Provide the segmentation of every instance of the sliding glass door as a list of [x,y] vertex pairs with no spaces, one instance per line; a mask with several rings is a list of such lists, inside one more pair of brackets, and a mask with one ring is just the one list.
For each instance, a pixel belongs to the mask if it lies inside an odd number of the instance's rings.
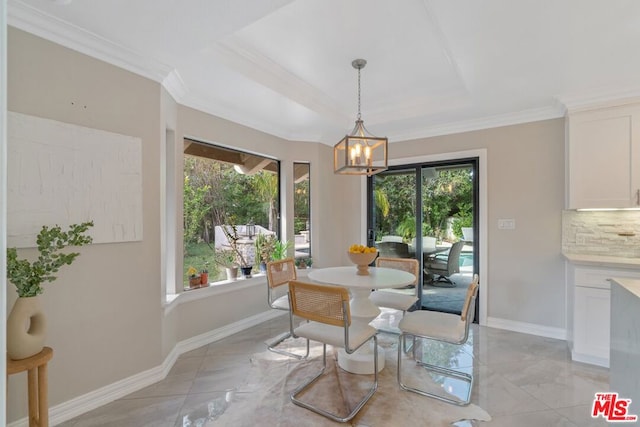
[[[449,312],[459,312],[466,286],[478,269],[477,243],[478,205],[477,158],[453,161],[395,166],[368,179],[368,244],[377,246],[381,256],[416,258],[420,262],[422,274],[419,281],[419,292],[420,300],[416,307]],[[431,269],[432,264],[444,261],[444,270]],[[456,254],[449,263],[448,254]]]

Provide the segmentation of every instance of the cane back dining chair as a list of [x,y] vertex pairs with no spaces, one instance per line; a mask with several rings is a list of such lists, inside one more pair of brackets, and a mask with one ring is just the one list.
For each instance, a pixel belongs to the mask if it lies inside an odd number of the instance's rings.
[[[289,299],[287,286],[290,281],[297,279],[297,274],[293,258],[287,258],[282,260],[267,262],[267,293],[268,305],[273,309],[285,311],[290,311]],[[306,340],[306,354],[298,354],[284,350],[277,347],[292,336],[290,330],[279,335],[266,343],[269,350],[276,353],[300,359],[308,358],[309,352],[309,340]]]
[[[396,269],[406,271],[414,275],[416,279],[413,284],[413,288],[376,290],[371,293],[369,298],[376,306],[394,309],[402,312],[403,316],[418,300],[418,285],[419,263],[416,259],[410,258],[396,258],[378,257],[376,260],[376,267],[383,267]],[[400,331],[389,330],[383,330],[383,332],[398,333]]]
[[[423,350],[417,351],[416,340],[433,340],[458,345],[467,343],[470,325],[473,321],[475,313],[475,303],[478,291],[478,275],[475,274],[472,281],[468,287],[463,307],[460,315],[431,311],[421,310],[407,313],[400,322],[399,326],[401,333],[399,338],[397,372],[397,381],[402,389],[410,391],[460,406],[469,405],[473,384],[473,367],[471,367],[471,374],[443,366],[434,365],[424,361]],[[403,354],[401,350],[407,337],[412,335],[414,342],[412,352],[412,357],[417,365],[423,367],[428,371],[444,376],[461,380],[469,385],[465,399],[458,399],[421,388],[409,386],[402,379],[402,362]]]
[[[293,403],[307,409],[338,422],[347,422],[353,418],[374,394],[378,386],[378,358],[376,329],[368,324],[359,322],[351,323],[351,318],[349,302],[349,294],[346,288],[335,286],[313,284],[294,280],[289,282],[289,296],[291,305],[290,316],[291,335],[295,337],[303,337],[323,344],[323,366],[318,374],[295,389],[290,396]],[[363,397],[347,415],[342,416],[300,399],[300,395],[310,388],[316,381],[323,377],[327,366],[327,344],[337,348],[343,348],[349,355],[370,341],[373,341],[374,369],[374,378],[371,386]],[[293,326],[295,316],[309,321],[295,328]],[[342,395],[344,391],[338,390],[335,395]],[[343,399],[345,408],[349,406],[347,401]]]

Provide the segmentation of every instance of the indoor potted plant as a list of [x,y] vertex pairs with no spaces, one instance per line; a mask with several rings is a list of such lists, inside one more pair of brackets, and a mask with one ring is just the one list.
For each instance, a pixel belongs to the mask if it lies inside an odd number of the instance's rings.
[[256,253],[260,260],[260,272],[266,272],[266,264],[272,260],[273,255],[275,248],[276,239],[275,235],[258,234],[256,237]]
[[192,266],[190,266],[187,271],[187,274],[189,282],[189,286],[191,289],[200,287],[200,285],[201,279],[197,269]]
[[[65,253],[61,251],[68,246],[82,246],[92,242],[92,237],[85,234],[89,227],[93,227],[93,221],[70,225],[68,231],[63,231],[60,226],[49,227],[43,226],[36,239],[39,255],[37,259],[31,262],[25,259],[19,259],[16,248],[7,248],[7,279],[14,284],[19,297],[16,301],[7,320],[7,354],[12,359],[23,359],[39,353],[44,346],[46,327],[45,318],[40,306],[39,295],[43,293],[42,285],[46,282],[51,282],[57,279],[55,275],[63,265],[70,265],[80,253],[75,252]],[[29,330],[25,330],[25,324],[30,324]]]
[[291,242],[285,241],[276,240],[274,243],[274,249],[272,255],[272,260],[279,260],[283,259],[287,257],[289,248],[291,248]]
[[247,260],[240,249],[238,245],[238,240],[240,240],[236,226],[232,224],[227,226],[222,226],[222,229],[229,243],[231,250],[236,254],[236,260],[239,264],[242,271],[243,275],[247,278],[251,277],[251,273],[253,266],[247,262]]
[[309,258],[297,258],[295,262],[298,269],[304,269],[311,268],[312,264],[312,260],[309,256]]
[[227,280],[232,281],[236,280],[238,271],[238,265],[236,261],[236,254],[234,250],[228,249],[222,249],[216,251],[214,257],[214,261],[225,269],[227,277]]

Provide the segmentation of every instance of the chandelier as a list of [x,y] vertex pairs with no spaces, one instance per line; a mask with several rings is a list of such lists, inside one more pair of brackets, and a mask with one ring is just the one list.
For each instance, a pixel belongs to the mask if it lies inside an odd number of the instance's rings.
[[363,59],[356,59],[352,61],[352,65],[358,72],[358,111],[354,129],[339,142],[334,147],[334,173],[350,175],[364,175],[371,176],[387,169],[387,153],[388,139],[385,137],[377,137],[372,135],[367,131],[361,118],[361,97],[360,70],[368,63]]

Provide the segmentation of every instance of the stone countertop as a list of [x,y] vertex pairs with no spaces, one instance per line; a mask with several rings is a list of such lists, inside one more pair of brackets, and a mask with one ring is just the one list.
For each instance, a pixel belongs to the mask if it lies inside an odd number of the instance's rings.
[[636,296],[640,298],[640,280],[636,279],[624,278],[615,278],[615,276],[612,280]]
[[581,254],[563,253],[564,257],[571,263],[582,265],[607,267],[620,268],[627,268],[640,269],[640,258],[632,258],[609,256],[597,255]]

